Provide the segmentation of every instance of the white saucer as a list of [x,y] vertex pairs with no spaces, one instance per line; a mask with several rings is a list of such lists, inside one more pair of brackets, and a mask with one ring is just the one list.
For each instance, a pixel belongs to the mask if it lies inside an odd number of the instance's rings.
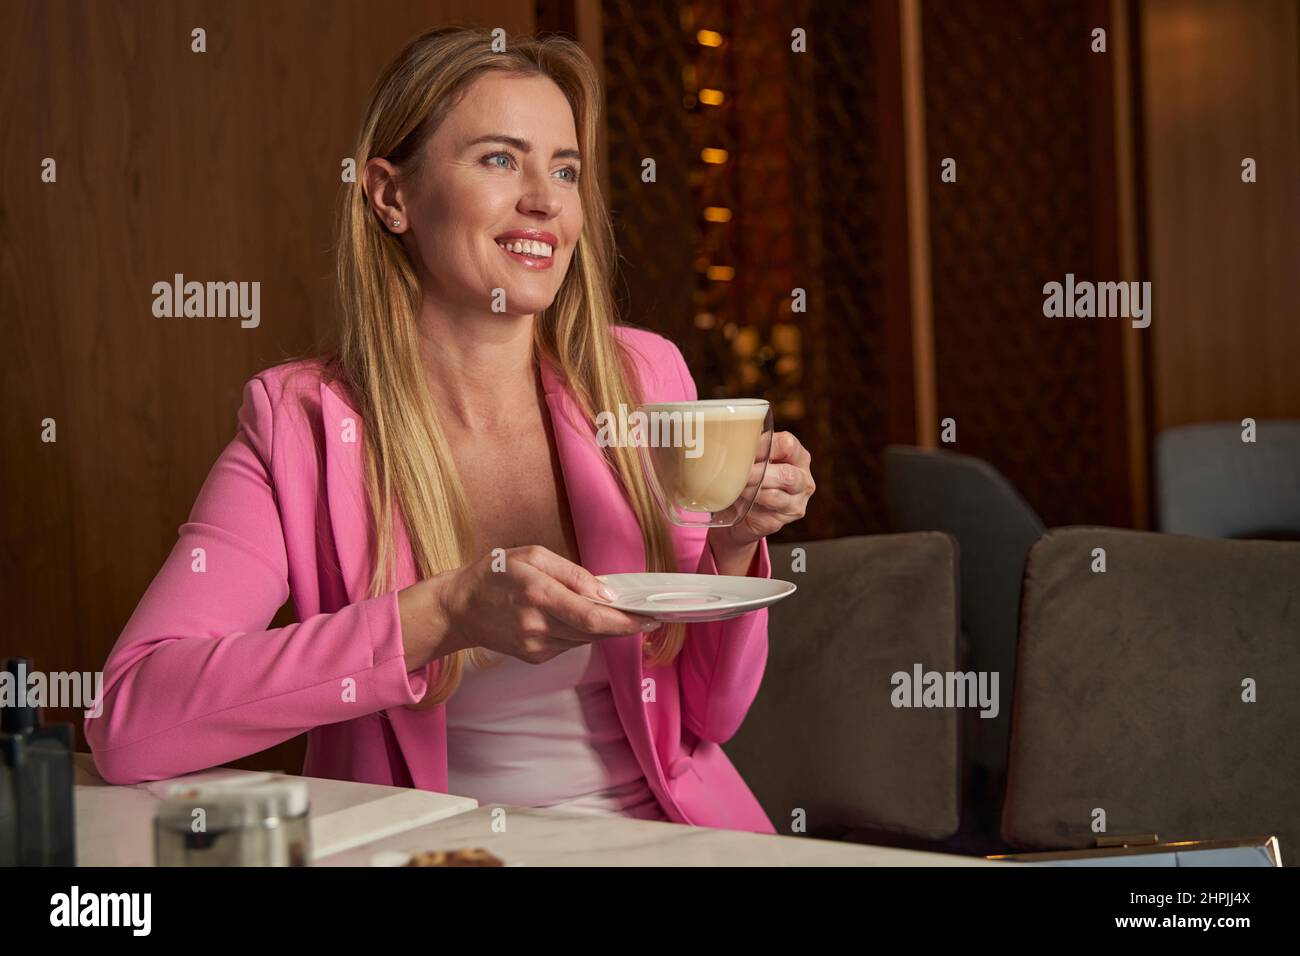
[[700,623],[725,620],[771,605],[793,593],[797,585],[780,580],[742,576],[676,573],[629,573],[600,575],[596,578],[606,584],[618,595],[617,600],[597,602],[628,612],[651,617],[660,622]]

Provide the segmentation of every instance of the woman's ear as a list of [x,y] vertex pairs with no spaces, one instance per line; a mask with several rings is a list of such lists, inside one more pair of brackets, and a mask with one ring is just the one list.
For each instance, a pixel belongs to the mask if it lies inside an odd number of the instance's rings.
[[404,232],[408,225],[404,201],[396,168],[383,158],[373,158],[367,162],[363,174],[363,182],[370,207],[385,229],[396,234]]

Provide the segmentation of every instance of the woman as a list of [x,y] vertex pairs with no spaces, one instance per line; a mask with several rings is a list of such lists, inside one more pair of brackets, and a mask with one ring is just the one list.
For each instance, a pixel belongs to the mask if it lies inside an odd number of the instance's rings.
[[[545,806],[767,832],[774,828],[718,745],[734,735],[758,688],[766,659],[766,611],[716,624],[664,627],[603,605],[598,573],[651,570],[771,576],[764,536],[802,515],[813,488],[809,455],[790,433],[776,433],[763,487],[744,523],[724,529],[680,529],[666,523],[648,493],[635,449],[597,447],[592,426],[597,409],[697,397],[679,350],[661,336],[614,325],[611,301],[612,234],[593,166],[598,94],[594,69],[579,47],[565,40],[527,41],[496,53],[486,32],[445,28],[413,40],[380,77],[354,151],[361,182],[347,190],[341,212],[337,278],[343,317],[340,346],[329,358],[277,366],[247,382],[237,435],[213,467],[176,545],[109,655],[102,714],[84,724],[99,770],[110,783],[134,783],[213,767],[310,731],[304,774],[460,793],[487,803]],[[266,629],[289,595],[301,623]]]

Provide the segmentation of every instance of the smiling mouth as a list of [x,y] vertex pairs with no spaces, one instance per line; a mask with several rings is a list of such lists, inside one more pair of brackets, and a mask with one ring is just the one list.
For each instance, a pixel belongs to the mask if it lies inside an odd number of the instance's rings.
[[551,244],[537,240],[517,239],[495,240],[503,250],[511,253],[533,259],[552,259],[554,250]]
[[554,247],[550,244],[539,240],[510,238],[494,240],[505,254],[526,269],[537,271],[544,271],[553,268]]

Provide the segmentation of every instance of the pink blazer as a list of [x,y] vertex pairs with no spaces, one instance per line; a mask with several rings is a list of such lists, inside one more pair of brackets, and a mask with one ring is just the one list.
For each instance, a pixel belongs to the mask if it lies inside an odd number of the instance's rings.
[[[411,712],[428,687],[429,670],[406,671],[396,591],[418,580],[404,529],[398,528],[399,580],[393,592],[367,598],[370,525],[362,482],[360,417],[338,390],[323,383],[315,363],[294,363],[264,371],[245,384],[237,434],[212,468],[173,549],[125,627],[105,664],[102,715],[84,722],[97,768],[109,783],[132,784],[211,768],[309,732],[304,775],[448,791],[445,706]],[[767,611],[762,609],[727,622],[689,625],[684,648],[671,666],[643,666],[639,634],[600,640],[620,721],[650,787],[671,819],[680,823],[772,833],[774,827],[720,746],[736,733],[761,683],[767,655]],[[544,361],[542,374],[583,565],[594,574],[645,571],[641,534],[629,503],[559,373]],[[615,333],[634,355],[649,402],[697,398],[696,388],[678,348],[660,335],[619,326]],[[683,572],[718,573],[701,529],[673,528],[678,566]],[[272,617],[291,595],[299,623],[268,630]],[[771,577],[770,557],[763,541],[752,574]],[[655,679],[655,700],[642,703],[642,681]]]

